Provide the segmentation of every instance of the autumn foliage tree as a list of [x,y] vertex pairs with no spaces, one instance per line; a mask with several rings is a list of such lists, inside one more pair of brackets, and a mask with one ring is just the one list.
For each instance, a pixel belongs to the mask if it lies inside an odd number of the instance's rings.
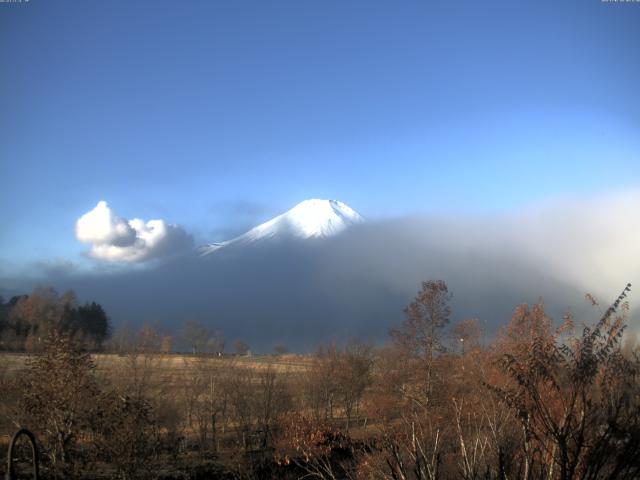
[[353,466],[354,450],[355,445],[351,438],[327,422],[320,422],[299,413],[293,413],[286,416],[283,420],[281,430],[276,440],[275,458],[280,465],[295,465],[303,474],[297,478],[313,478],[321,480],[336,480],[347,478]]
[[469,351],[479,347],[482,332],[477,319],[467,319],[459,322],[451,329],[451,336],[454,342],[455,343],[459,344],[460,352],[464,355],[465,351]]
[[530,311],[522,309],[514,315],[513,330],[521,330],[527,334],[517,348],[510,344],[501,355],[500,364],[510,380],[506,386],[488,386],[510,410],[522,427],[521,461],[519,472],[520,478],[579,479],[613,478],[631,479],[640,476],[640,362],[638,358],[630,359],[622,354],[620,342],[625,326],[625,317],[628,306],[625,300],[631,286],[627,285],[621,294],[595,325],[584,327],[579,335],[573,335],[561,340],[573,330],[573,320],[569,317],[558,329],[552,329],[541,305]]
[[0,346],[8,349],[17,350],[38,351],[44,348],[44,340],[53,332],[65,333],[79,343],[92,350],[99,350],[111,332],[110,322],[103,308],[95,302],[78,304],[74,291],[68,291],[61,295],[53,288],[36,288],[31,294],[15,297],[2,307],[4,320],[0,322]]

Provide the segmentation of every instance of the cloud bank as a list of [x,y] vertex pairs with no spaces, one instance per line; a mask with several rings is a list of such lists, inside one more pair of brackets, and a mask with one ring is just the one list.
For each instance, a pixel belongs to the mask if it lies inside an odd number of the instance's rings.
[[504,237],[520,249],[521,255],[529,259],[530,263],[544,269],[558,279],[569,282],[584,289],[611,296],[629,281],[637,281],[640,273],[640,191],[627,191],[596,198],[555,200],[512,216],[503,225]]
[[[185,320],[196,319],[221,332],[230,343],[237,338],[248,342],[253,351],[270,351],[278,342],[298,351],[309,350],[322,343],[354,337],[384,342],[389,328],[403,321],[403,309],[416,293],[423,279],[444,279],[453,293],[453,321],[473,317],[478,318],[489,336],[509,319],[517,303],[534,303],[542,296],[548,312],[558,320],[570,307],[578,323],[595,321],[601,313],[584,300],[585,292],[594,293],[605,309],[628,282],[635,284],[629,299],[633,308],[628,332],[640,332],[640,310],[636,308],[640,281],[640,193],[630,192],[595,199],[556,199],[545,204],[501,215],[418,217],[365,223],[332,238],[225,250],[204,258],[189,253],[151,264],[151,268],[119,268],[89,272],[80,270],[64,275],[52,268],[36,283],[53,285],[61,291],[74,288],[80,299],[100,302],[116,324],[124,323],[160,322],[175,332]],[[118,252],[117,258],[160,254],[142,239],[140,232],[145,223],[123,220],[100,203],[79,225],[78,237]],[[3,282],[0,274],[0,286],[22,294],[29,291],[34,282]],[[132,229],[136,239],[131,243]]]
[[165,257],[183,250],[192,245],[192,239],[180,226],[168,224],[163,220],[159,219],[150,220],[146,222],[137,218],[127,220],[117,216],[109,207],[106,201],[100,201],[92,210],[86,213],[77,220],[75,229],[76,237],[79,241],[91,245],[90,255],[94,258],[110,262],[138,263],[161,257]]

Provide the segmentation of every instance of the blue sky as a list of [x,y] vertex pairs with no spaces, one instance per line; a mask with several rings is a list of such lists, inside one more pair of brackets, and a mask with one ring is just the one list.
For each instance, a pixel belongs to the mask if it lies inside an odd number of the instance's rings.
[[103,199],[122,218],[162,219],[179,224],[198,241],[217,239],[275,215],[306,198],[338,198],[372,219],[421,213],[496,213],[563,195],[590,195],[637,188],[640,178],[640,3],[604,3],[598,0],[533,2],[263,1],[32,1],[0,4],[0,269],[22,268],[36,261],[66,259],[79,262],[87,248],[74,238],[74,222]]

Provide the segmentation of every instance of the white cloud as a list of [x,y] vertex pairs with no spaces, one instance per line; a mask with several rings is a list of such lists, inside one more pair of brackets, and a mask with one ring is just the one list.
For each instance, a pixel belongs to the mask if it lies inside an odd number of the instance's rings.
[[595,293],[599,291],[605,292],[610,296],[622,289],[627,282],[637,281],[640,270],[640,218],[637,213],[640,202],[640,192],[629,191],[588,199],[571,199],[557,200],[523,213],[511,223],[511,235],[516,245],[521,245],[531,263],[537,263],[558,278],[572,283]]
[[150,220],[146,222],[137,218],[130,220],[120,218],[110,209],[105,201],[100,201],[93,209],[79,218],[76,223],[76,238],[81,242],[91,244],[90,254],[95,258],[107,261],[133,263],[146,261],[151,259],[169,255],[191,245],[192,239],[182,228],[176,225],[168,224],[163,220]]
[[78,240],[84,243],[103,244],[108,244],[121,247],[126,247],[132,245],[136,239],[136,231],[131,227],[127,221],[115,215],[108,206],[105,201],[99,201],[95,208],[79,218],[76,224],[76,236]]

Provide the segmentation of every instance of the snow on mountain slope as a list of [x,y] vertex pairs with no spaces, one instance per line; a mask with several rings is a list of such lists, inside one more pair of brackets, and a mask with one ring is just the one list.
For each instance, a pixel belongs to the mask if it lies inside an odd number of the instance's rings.
[[244,245],[271,238],[295,238],[302,239],[330,237],[339,233],[354,224],[362,222],[363,218],[354,210],[344,203],[335,200],[309,199],[298,204],[290,210],[268,221],[253,228],[247,232],[237,237],[227,241],[206,245],[199,247],[199,253],[203,256],[230,245]]

